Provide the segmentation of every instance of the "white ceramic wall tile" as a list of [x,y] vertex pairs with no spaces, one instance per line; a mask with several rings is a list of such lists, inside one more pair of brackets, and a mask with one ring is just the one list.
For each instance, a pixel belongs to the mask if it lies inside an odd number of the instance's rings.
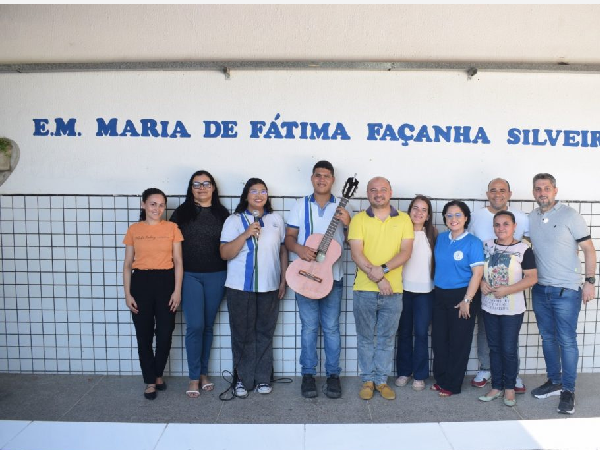
[[[124,307],[121,270],[124,251],[121,241],[130,221],[136,221],[139,213],[139,196],[102,197],[90,196],[0,196],[3,213],[0,222],[0,241],[3,320],[0,320],[0,352],[6,355],[11,347],[11,363],[4,362],[0,370],[64,370],[66,356],[72,372],[93,371],[138,371],[134,332],[129,312]],[[293,292],[289,288],[280,306],[281,310],[275,341],[276,365],[290,375],[298,374],[299,334],[300,324]],[[345,287],[340,320],[344,350],[342,365],[346,375],[357,375],[356,340],[352,307],[352,286],[355,268],[347,246],[344,252]],[[578,341],[582,357],[579,369],[589,371],[600,369],[600,339],[597,324],[600,319],[600,312],[595,301],[581,312]],[[540,348],[541,343],[533,313],[528,310],[520,338],[520,353],[525,363],[527,373],[543,373],[545,366]],[[226,302],[223,302],[216,322],[212,369],[214,373],[231,366],[230,335]],[[179,313],[174,335],[172,357],[177,363],[170,366],[171,374],[185,375],[184,319]],[[573,203],[592,225],[600,220],[600,207],[595,203]],[[290,198],[273,198],[275,207],[284,215],[296,199]],[[468,367],[471,372],[477,368],[476,347],[473,347]],[[591,228],[594,240],[600,245],[600,225]],[[168,204],[171,210],[182,201],[183,197],[171,197]],[[364,199],[357,198],[353,202],[355,210],[368,204]],[[517,204],[524,210],[531,210],[533,201],[522,201]],[[469,200],[474,208],[483,207],[485,200]],[[434,200],[436,212],[440,211],[446,200]],[[224,198],[224,204],[229,207],[237,202],[237,198]],[[400,208],[404,208],[410,199],[393,200]],[[319,337],[319,353],[323,358],[322,341]],[[68,335],[69,351],[65,353],[65,340]],[[39,361],[55,354],[53,361]],[[102,359],[102,363],[94,364],[93,358]]]

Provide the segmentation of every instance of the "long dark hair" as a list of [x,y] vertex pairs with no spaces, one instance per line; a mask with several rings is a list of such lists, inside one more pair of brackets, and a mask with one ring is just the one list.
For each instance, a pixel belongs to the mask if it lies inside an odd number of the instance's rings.
[[[235,213],[242,214],[247,210],[248,206],[248,202],[247,198],[249,193],[250,187],[257,184],[261,184],[264,185],[268,192],[268,188],[266,184],[263,180],[259,178],[253,177],[248,180],[245,185],[241,194],[239,202],[235,209]],[[272,213],[272,208],[270,200],[270,197],[268,197],[264,207],[265,213]]]
[[[167,197],[164,193],[164,192],[157,188],[147,188],[142,194],[142,202],[145,203],[150,196],[153,195],[162,195],[164,199],[166,205],[167,201]],[[139,221],[145,221],[146,219],[146,211],[142,208],[140,208],[140,216]]]
[[432,256],[431,273],[431,277],[433,278],[435,267],[434,249],[436,240],[438,235],[438,230],[434,227],[432,217],[433,219],[433,214],[431,201],[425,196],[420,194],[415,196],[408,206],[407,212],[410,216],[411,211],[416,201],[420,200],[426,203],[428,208],[428,219],[424,223],[423,227],[431,249]]
[[208,177],[214,189],[211,198],[211,211],[224,222],[229,215],[229,211],[224,207],[220,201],[218,188],[214,178],[207,170],[198,170],[190,177],[186,194],[186,198],[179,208],[176,217],[177,224],[182,225],[195,219],[197,215],[197,211],[194,200],[192,184],[195,177],[202,175],[204,175]]

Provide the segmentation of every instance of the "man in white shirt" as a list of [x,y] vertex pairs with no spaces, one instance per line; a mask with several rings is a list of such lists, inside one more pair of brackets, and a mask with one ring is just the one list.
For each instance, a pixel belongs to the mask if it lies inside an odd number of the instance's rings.
[[[326,359],[325,366],[327,379],[324,391],[328,398],[340,398],[342,394],[339,376],[341,372],[339,361],[341,350],[341,340],[339,326],[343,285],[343,275],[342,256],[333,265],[333,288],[327,295],[319,299],[307,298],[296,291],[296,297],[301,323],[301,349],[300,360],[302,377],[301,393],[304,398],[315,398],[318,394],[315,378],[318,361],[317,348],[318,330],[320,324],[324,336],[323,340]],[[316,249],[305,245],[308,238],[314,233],[325,234],[335,215],[339,219],[333,237],[343,250],[346,233],[352,210],[349,204],[344,209],[339,205],[339,201],[331,192],[335,180],[333,165],[327,161],[320,161],[315,164],[311,178],[313,193],[298,200],[288,213],[285,244],[291,255],[292,260],[300,259],[314,262],[317,255]]]
[[[529,237],[529,220],[527,215],[520,210],[508,207],[508,203],[512,195],[509,182],[501,178],[495,178],[489,182],[486,194],[490,205],[476,211],[472,215],[468,230],[483,242],[495,238],[493,223],[494,214],[503,210],[508,210],[514,214],[517,226],[514,235],[515,239],[520,240],[524,237]],[[477,350],[479,362],[479,370],[477,374],[471,381],[471,385],[475,387],[484,387],[491,380],[489,349],[481,310],[477,318],[478,327],[477,338]],[[525,393],[526,389],[521,378],[517,376],[515,388],[516,393]]]

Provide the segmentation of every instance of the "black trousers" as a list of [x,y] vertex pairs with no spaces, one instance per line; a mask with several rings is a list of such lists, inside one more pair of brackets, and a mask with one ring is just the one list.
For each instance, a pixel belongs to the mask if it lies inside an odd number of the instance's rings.
[[[138,346],[138,353],[143,377],[145,384],[154,384],[157,377],[162,377],[170,353],[172,337],[175,326],[175,313],[170,311],[168,304],[175,287],[174,270],[133,270],[130,291],[138,306],[138,314],[131,314],[135,328]],[[156,352],[153,351],[153,343],[154,335],[156,335]]]
[[249,292],[228,288],[226,293],[231,333],[231,345],[233,357],[233,365],[237,372],[239,377],[247,389],[252,389],[255,385],[265,383],[269,385],[273,366],[273,337],[279,313],[279,306],[278,291],[273,291],[261,293]]
[[454,307],[464,299],[467,288],[449,289],[441,289],[436,286],[434,290],[434,300],[432,322],[432,346],[434,354],[433,369],[434,378],[439,386],[455,394],[460,393],[468,362],[472,341],[476,315],[481,305],[479,290],[470,306],[470,319],[458,318],[458,309]]

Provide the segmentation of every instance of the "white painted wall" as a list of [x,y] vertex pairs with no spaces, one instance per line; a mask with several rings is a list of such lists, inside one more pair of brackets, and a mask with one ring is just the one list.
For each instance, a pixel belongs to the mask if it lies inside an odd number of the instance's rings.
[[[22,159],[12,175],[0,189],[0,193],[57,194],[138,194],[151,184],[165,189],[168,194],[183,194],[189,174],[201,167],[215,173],[223,195],[239,195],[244,182],[252,175],[266,179],[273,195],[300,195],[309,187],[307,174],[317,159],[329,159],[337,168],[340,181],[355,173],[365,182],[374,175],[388,176],[396,195],[405,198],[421,192],[436,197],[482,198],[489,179],[500,175],[511,181],[515,198],[531,199],[531,178],[538,172],[551,172],[559,181],[561,199],[599,200],[599,190],[581,188],[580,179],[594,179],[600,166],[600,147],[566,147],[561,135],[556,146],[508,145],[508,129],[600,130],[597,107],[600,102],[600,75],[480,72],[470,80],[462,72],[382,72],[236,71],[229,80],[217,72],[114,72],[0,75],[0,104],[13,106],[0,109],[0,133],[18,142]],[[471,139],[482,126],[491,143],[418,142],[369,141],[367,123],[393,124],[395,130],[406,122],[417,128],[427,125],[433,138],[432,126],[472,126]],[[265,120],[265,133],[278,112],[282,121],[331,122],[331,132],[337,122],[342,123],[352,140],[251,139],[250,120]],[[117,118],[119,133],[130,118],[141,132],[140,119],[170,120],[169,134],[178,119],[184,124],[191,138],[118,137],[96,136],[98,118]],[[34,119],[49,118],[51,132],[55,118],[76,118],[79,137],[34,136]],[[238,136],[233,139],[210,139],[203,137],[205,120],[236,120]]]
[[206,5],[99,5],[66,5],[0,6],[0,63],[13,62],[120,61],[198,59],[212,60],[245,59],[290,60],[319,59],[443,61],[481,61],[600,62],[598,49],[600,5],[474,5],[465,5]]
[[[362,183],[358,197],[363,197],[367,179],[377,174],[390,177],[395,197],[409,198],[417,192],[440,198],[434,204],[437,218],[444,202],[450,197],[473,198],[472,208],[480,208],[488,180],[499,175],[511,180],[516,206],[531,211],[531,177],[539,171],[552,172],[558,179],[561,199],[588,200],[592,203],[571,203],[587,218],[597,249],[600,209],[598,189],[590,189],[600,166],[600,148],[507,145],[507,129],[599,130],[600,75],[491,73],[481,71],[470,81],[463,72],[234,71],[230,80],[215,72],[116,72],[33,74],[0,74],[0,134],[16,140],[21,152],[19,165],[0,191],[1,294],[0,299],[0,371],[138,374],[132,326],[122,298],[120,272],[123,250],[121,239],[130,221],[135,221],[140,191],[153,184],[171,194],[183,194],[190,174],[201,167],[214,172],[227,205],[234,206],[244,181],[252,175],[266,179],[277,210],[284,214],[293,198],[308,192],[310,168],[318,158],[333,161],[340,181],[356,172]],[[492,5],[436,6],[391,5],[380,6],[215,6],[211,5],[145,6],[0,5],[0,63],[89,62],[180,60],[232,60],[483,61],[599,63],[600,6]],[[368,122],[401,124],[483,127],[492,144],[410,143],[366,141]],[[279,112],[283,120],[342,123],[353,139],[346,141],[249,139],[249,120],[270,121]],[[96,117],[138,121],[143,118],[184,122],[192,138],[96,137]],[[298,374],[297,311],[291,292],[287,293],[275,338],[276,372]],[[580,371],[597,371],[600,366],[597,340],[598,302],[591,302],[579,316]],[[353,266],[347,256],[343,320],[344,375],[357,374],[356,342],[350,305]],[[520,341],[523,373],[544,373],[539,334],[530,310]],[[33,118],[77,118],[78,137],[34,137]],[[231,368],[227,316],[224,310],[218,320],[210,373]],[[237,139],[204,139],[203,120],[238,120]],[[170,362],[170,374],[184,375],[186,371],[180,315]],[[478,367],[473,353],[468,370]],[[367,202],[356,199],[362,209]]]

